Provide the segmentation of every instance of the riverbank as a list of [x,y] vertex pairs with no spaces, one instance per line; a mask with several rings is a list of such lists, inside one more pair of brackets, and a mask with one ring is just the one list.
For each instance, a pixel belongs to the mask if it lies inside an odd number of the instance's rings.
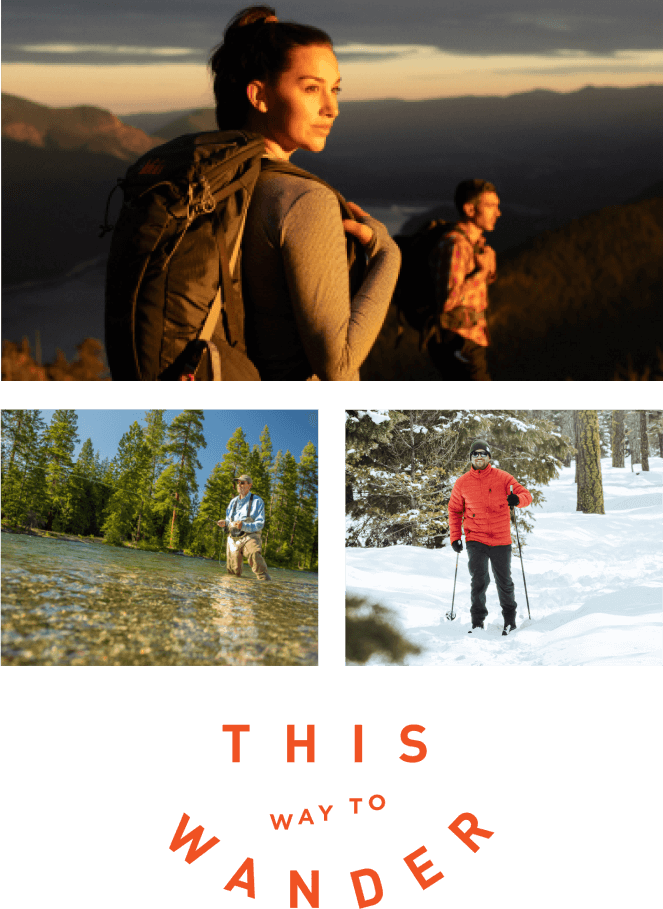
[[183,550],[177,550],[149,545],[142,546],[130,541],[123,541],[117,544],[110,543],[102,537],[77,535],[34,528],[30,529],[18,528],[3,524],[1,532],[17,535],[23,535],[35,537],[57,539],[77,543],[91,543],[130,549],[175,555],[181,555],[193,558],[203,559],[207,561],[216,561],[218,560],[192,554]]
[[[39,528],[17,528],[3,523],[1,529],[2,533],[30,536],[38,538],[46,538],[62,540],[67,542],[80,543],[99,544],[138,551],[182,556],[207,562],[226,562],[225,558],[215,558],[198,555],[186,550],[177,550],[164,547],[159,547],[152,544],[143,544],[127,541],[123,541],[117,545],[106,541],[103,537],[76,535],[46,530]],[[271,567],[280,568],[290,571],[318,574],[318,568],[304,568],[285,566],[270,562]]]

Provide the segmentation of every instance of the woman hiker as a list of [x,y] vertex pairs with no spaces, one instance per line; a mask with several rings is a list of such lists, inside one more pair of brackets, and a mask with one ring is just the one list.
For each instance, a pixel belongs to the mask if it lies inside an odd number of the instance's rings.
[[[264,380],[359,380],[359,370],[381,329],[397,279],[401,256],[384,225],[350,202],[347,206],[355,219],[343,218],[336,193],[326,185],[286,171],[290,157],[298,148],[320,153],[337,116],[340,76],[330,37],[318,28],[278,20],[270,6],[255,6],[239,12],[226,28],[223,41],[210,58],[219,130],[241,129],[264,136],[267,163],[258,180],[249,208],[242,246],[243,266],[242,274],[247,352]],[[359,243],[367,262],[360,285],[351,291],[348,268],[346,233]]]

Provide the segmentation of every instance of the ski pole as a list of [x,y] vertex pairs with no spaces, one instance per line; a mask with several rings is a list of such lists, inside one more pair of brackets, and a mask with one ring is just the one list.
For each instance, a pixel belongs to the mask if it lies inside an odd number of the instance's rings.
[[457,573],[458,567],[459,553],[457,553],[456,567],[455,570],[453,590],[452,597],[452,605],[450,613],[446,614],[447,619],[451,620],[455,619],[454,607],[455,595],[455,590]]
[[[515,527],[516,527],[517,538],[522,571],[528,611],[528,616],[531,621],[530,607],[529,603],[523,563],[522,557],[522,553],[519,538],[518,526],[514,506],[511,510]],[[511,484],[510,491],[513,495],[513,487]]]

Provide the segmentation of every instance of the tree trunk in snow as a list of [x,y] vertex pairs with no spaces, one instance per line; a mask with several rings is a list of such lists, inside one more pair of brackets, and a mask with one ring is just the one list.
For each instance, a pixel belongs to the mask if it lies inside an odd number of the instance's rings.
[[603,494],[600,455],[600,437],[597,411],[577,411],[578,456],[577,461],[578,484],[577,493],[577,511],[590,514],[605,514]]

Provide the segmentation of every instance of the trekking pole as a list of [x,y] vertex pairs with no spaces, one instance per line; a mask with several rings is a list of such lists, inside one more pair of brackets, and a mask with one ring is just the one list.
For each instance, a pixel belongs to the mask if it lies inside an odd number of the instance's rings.
[[453,590],[452,599],[452,604],[451,611],[446,614],[446,618],[450,620],[454,620],[455,618],[454,608],[455,592],[456,581],[458,566],[459,553],[457,553],[456,567],[455,570]]
[[[530,608],[529,603],[523,563],[522,557],[522,553],[519,538],[518,526],[514,507],[512,507],[511,511],[515,527],[516,527],[517,538],[522,571],[528,611],[528,618],[531,620]],[[513,493],[513,487],[511,484],[510,488],[510,492]]]

